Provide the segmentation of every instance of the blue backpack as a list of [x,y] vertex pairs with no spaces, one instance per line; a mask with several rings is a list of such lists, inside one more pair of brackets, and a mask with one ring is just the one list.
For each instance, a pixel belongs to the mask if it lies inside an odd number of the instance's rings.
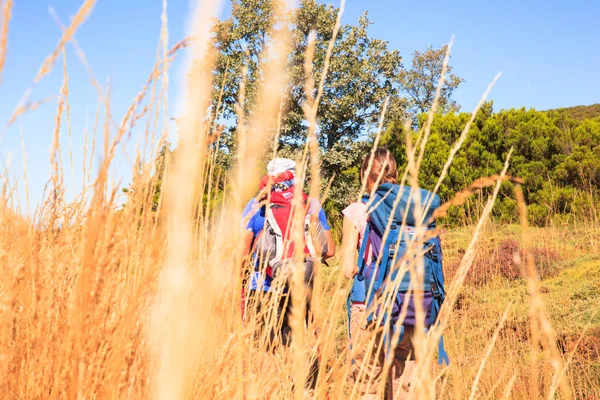
[[[369,323],[377,322],[382,325],[389,324],[394,327],[400,315],[406,293],[410,290],[424,292],[424,300],[428,317],[425,321],[425,327],[429,328],[435,323],[445,296],[441,242],[439,236],[418,240],[417,244],[423,247],[424,278],[421,284],[412,281],[409,270],[399,278],[400,266],[408,261],[403,259],[409,243],[414,236],[416,222],[414,212],[416,204],[410,197],[411,187],[384,183],[377,188],[371,200],[367,195],[363,198],[363,202],[371,201],[369,215],[358,257],[358,273],[355,277],[348,301],[348,314],[352,302],[361,302],[366,305]],[[422,207],[431,201],[430,208],[423,210],[423,222],[428,223],[427,230],[435,230],[436,226],[433,213],[441,204],[439,196],[424,189],[418,189],[420,193],[420,203]],[[387,301],[393,301],[393,306],[390,313],[385,310],[377,310],[373,305],[375,301],[383,293],[394,298],[388,297]],[[438,347],[438,363],[450,363],[441,337]],[[405,326],[414,325],[414,316],[407,315],[401,328],[401,337]],[[369,243],[373,254],[371,265],[367,265],[365,254]],[[387,286],[398,283],[396,278],[401,280],[394,293]],[[384,234],[391,219],[390,228],[383,244]],[[403,220],[406,213],[406,220],[403,227]]]

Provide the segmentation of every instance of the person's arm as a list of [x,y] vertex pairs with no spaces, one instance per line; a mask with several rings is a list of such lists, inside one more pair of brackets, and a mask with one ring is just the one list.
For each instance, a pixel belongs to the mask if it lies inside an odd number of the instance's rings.
[[323,258],[325,260],[334,256],[336,248],[335,247],[335,242],[334,242],[332,234],[330,230],[325,230],[324,233],[325,238],[327,246],[327,251]]
[[254,239],[254,232],[251,230],[245,230],[242,237],[243,243],[242,255],[240,267],[242,284],[243,288],[241,289],[243,290],[247,283],[248,279],[250,275],[249,263],[248,258],[252,251],[252,247]]
[[246,205],[242,213],[242,220],[245,221],[244,225],[245,229],[242,235],[243,244],[242,255],[242,260],[246,261],[246,258],[250,255],[252,251],[252,247],[255,235],[254,221],[256,214],[256,210],[252,210],[256,203],[256,199],[252,198]]
[[319,211],[317,215],[312,214],[311,219],[315,220],[314,222],[320,223],[323,230],[323,233],[327,250],[325,254],[322,257],[323,260],[333,257],[335,255],[336,247],[330,228],[329,222],[323,209],[317,202],[315,208],[319,207],[318,208]]
[[348,218],[344,216],[343,222],[342,243],[341,264],[342,272],[345,277],[350,279],[354,277],[358,272],[356,260],[357,246],[359,235],[359,233],[353,222]]
[[243,249],[242,256],[244,260],[251,252],[251,249],[254,237],[254,234],[252,230],[246,230],[243,235]]

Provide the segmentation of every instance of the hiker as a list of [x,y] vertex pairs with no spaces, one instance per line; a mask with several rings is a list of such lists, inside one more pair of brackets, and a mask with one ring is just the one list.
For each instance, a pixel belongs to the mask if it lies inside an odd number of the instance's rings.
[[[414,215],[415,201],[411,196],[411,188],[399,185],[396,161],[387,149],[379,148],[373,151],[371,165],[369,170],[371,154],[367,156],[361,166],[361,180],[366,187],[366,194],[360,202],[352,203],[343,210],[342,271],[345,277],[354,280],[347,302],[351,353],[353,368],[350,378],[363,399],[375,398],[382,379],[386,379],[384,395],[391,400],[396,393],[401,398],[407,398],[409,391],[410,375],[415,357],[413,343],[416,315],[414,296],[409,290],[420,291],[423,297],[424,324],[427,329],[435,320],[444,297],[441,250],[439,237],[416,239],[420,254],[424,253],[423,262],[425,271],[423,283],[412,282],[409,271],[396,279],[401,265],[408,265],[403,258],[419,224]],[[436,228],[431,214],[440,204],[440,197],[420,188],[420,204],[424,205],[431,201],[431,206],[422,212],[428,233]],[[388,292],[393,300],[390,312],[380,305],[383,292]],[[381,375],[386,357],[393,357],[387,377]],[[374,349],[367,355],[368,339],[377,329]],[[400,328],[397,346],[391,352],[390,341]],[[438,360],[448,361],[441,342]],[[404,321],[398,322],[404,303],[408,299]]]
[[[291,328],[288,322],[291,306],[291,298],[289,294],[290,265],[294,266],[293,253],[293,241],[290,237],[290,225],[292,207],[295,190],[302,190],[295,186],[295,161],[283,158],[277,158],[268,163],[267,174],[261,181],[259,189],[264,197],[251,199],[245,208],[242,215],[246,224],[246,233],[244,239],[245,256],[252,254],[254,271],[250,271],[247,285],[249,310],[253,307],[260,316],[260,329],[264,329],[266,325],[270,325],[268,345],[270,350],[278,344],[288,345],[291,338]],[[313,270],[315,258],[327,259],[335,254],[335,247],[329,224],[324,211],[314,199],[310,201],[302,191],[302,199],[305,209],[297,211],[307,213],[304,218],[305,246],[305,283],[307,287],[306,303],[307,309],[305,322],[308,323],[313,276]],[[272,295],[276,295],[277,312],[276,321],[268,321],[270,313],[261,312],[261,308],[268,303]],[[283,285],[277,285],[275,281],[276,276],[288,274],[288,278]],[[315,239],[310,235],[311,223],[317,233]],[[273,323],[279,327],[273,327]]]

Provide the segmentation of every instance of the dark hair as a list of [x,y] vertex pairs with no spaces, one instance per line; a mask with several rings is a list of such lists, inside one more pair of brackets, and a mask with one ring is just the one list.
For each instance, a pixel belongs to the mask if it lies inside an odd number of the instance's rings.
[[[361,181],[366,183],[366,188],[369,193],[374,189],[374,185],[378,182],[379,184],[388,183],[397,184],[398,175],[397,164],[395,159],[391,152],[385,148],[377,148],[373,154],[368,154],[363,161],[361,167]],[[372,156],[372,164],[369,172],[369,163]],[[366,175],[368,171],[368,177]]]

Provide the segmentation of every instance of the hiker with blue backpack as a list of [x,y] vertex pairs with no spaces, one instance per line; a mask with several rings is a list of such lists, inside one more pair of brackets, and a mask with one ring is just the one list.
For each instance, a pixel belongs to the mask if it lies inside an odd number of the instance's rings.
[[[311,199],[296,184],[295,163],[292,159],[276,158],[267,164],[267,174],[261,181],[259,187],[259,195],[248,202],[242,214],[246,229],[244,240],[245,256],[251,256],[252,260],[242,295],[242,313],[254,315],[258,323],[257,336],[266,338],[267,350],[272,350],[279,345],[289,346],[291,339],[290,315],[292,304],[290,293],[294,268],[299,268],[297,251],[303,252],[304,284],[305,290],[304,297],[306,309],[304,320],[306,327],[309,321],[312,289],[316,264],[334,255],[335,246],[327,218],[318,201]],[[293,240],[293,220],[302,220],[303,239],[301,244]],[[316,366],[312,365],[309,379],[315,376]],[[294,197],[300,198],[300,204],[294,204]],[[300,213],[300,218],[295,218]]]
[[[396,160],[387,149],[379,148],[365,158],[361,166],[361,178],[367,194],[358,202],[353,203],[343,210],[342,273],[354,282],[347,301],[352,368],[351,377],[353,388],[365,399],[374,399],[383,383],[385,398],[408,398],[410,387],[410,366],[415,359],[414,340],[418,315],[424,317],[423,325],[426,330],[435,322],[445,295],[440,237],[435,234],[436,223],[432,213],[440,206],[440,197],[423,189],[414,190],[409,186],[399,185]],[[440,340],[438,362],[449,362]],[[415,297],[422,299],[422,308],[415,305]],[[384,377],[384,366],[387,362],[391,366]],[[373,347],[368,345],[374,334],[376,339]],[[416,273],[422,266],[422,275]],[[397,343],[392,350],[392,342]],[[423,313],[418,314],[419,307]]]

